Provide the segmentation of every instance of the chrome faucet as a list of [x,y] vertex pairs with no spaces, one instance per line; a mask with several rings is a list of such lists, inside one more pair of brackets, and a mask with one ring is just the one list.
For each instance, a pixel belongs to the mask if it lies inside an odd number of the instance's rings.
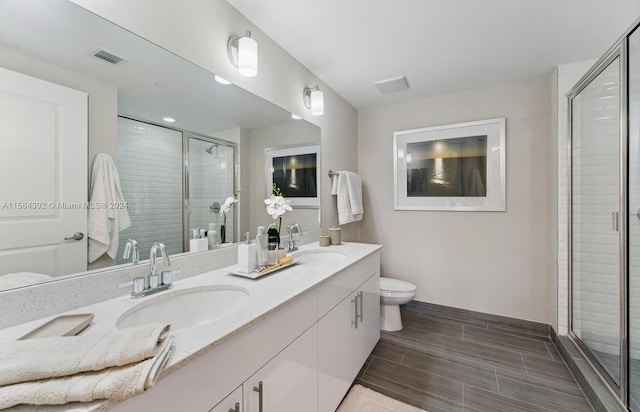
[[131,256],[132,265],[137,265],[139,262],[139,251],[138,242],[133,239],[128,239],[123,254],[123,259],[127,259]]
[[[143,277],[133,278],[133,290],[131,294],[131,298],[138,298],[150,295],[171,288],[172,284],[172,271],[170,268],[170,261],[166,247],[163,243],[154,243],[150,250],[150,268],[148,276],[145,278]],[[163,270],[160,275],[157,273],[156,262],[158,251],[160,251],[163,262]]]
[[295,223],[294,223],[289,226],[289,240],[287,244],[286,245],[287,252],[293,252],[298,250],[298,247],[293,237],[293,230],[295,229],[298,234],[302,237],[303,237],[303,232],[299,224]]

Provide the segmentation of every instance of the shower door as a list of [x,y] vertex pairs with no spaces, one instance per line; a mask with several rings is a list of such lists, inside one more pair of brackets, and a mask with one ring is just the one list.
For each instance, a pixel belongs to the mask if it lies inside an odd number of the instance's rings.
[[629,51],[628,90],[629,95],[628,112],[629,154],[629,220],[628,224],[629,264],[628,292],[629,306],[628,310],[629,324],[629,343],[628,362],[629,384],[629,406],[632,411],[640,411],[640,31],[636,29],[629,37],[628,46]]
[[189,245],[189,236],[190,230],[197,229],[209,230],[210,225],[214,225],[217,235],[217,242],[221,243],[221,226],[225,224],[225,242],[230,243],[239,241],[237,230],[237,207],[232,207],[225,217],[219,214],[220,206],[224,203],[226,198],[233,195],[235,190],[235,146],[230,142],[189,134],[187,138],[186,160],[185,164],[187,180],[184,185],[187,189],[188,206],[185,220],[185,245]]
[[622,393],[625,387],[624,341],[623,324],[621,305],[621,287],[625,272],[625,245],[622,213],[624,209],[624,160],[621,155],[621,149],[625,149],[621,131],[621,49],[616,49],[595,70],[576,87],[570,96],[571,157],[571,209],[570,213],[571,277],[571,333],[581,344],[601,373],[617,393]]

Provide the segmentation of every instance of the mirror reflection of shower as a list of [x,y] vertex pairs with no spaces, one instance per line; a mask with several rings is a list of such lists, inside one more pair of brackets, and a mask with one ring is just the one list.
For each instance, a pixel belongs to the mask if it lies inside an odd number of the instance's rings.
[[[215,143],[208,148],[204,150],[210,154],[214,154],[214,158],[217,159],[219,159],[219,144]],[[215,149],[215,154],[213,151],[214,147]]]

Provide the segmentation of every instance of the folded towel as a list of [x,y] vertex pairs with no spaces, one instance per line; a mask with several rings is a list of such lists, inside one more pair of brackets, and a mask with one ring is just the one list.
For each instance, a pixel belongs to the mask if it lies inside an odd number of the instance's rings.
[[53,278],[51,276],[43,274],[27,272],[17,272],[15,273],[11,273],[4,275],[0,275],[0,290],[4,290],[19,287],[26,286],[48,281]]
[[123,400],[141,393],[155,384],[168,360],[171,352],[173,339],[170,337],[162,340],[154,356],[141,362],[101,370],[42,380],[17,383],[0,387],[0,410],[21,404],[38,405],[58,405],[73,402],[90,402],[96,400]]
[[142,361],[156,355],[160,344],[164,341],[169,330],[169,325],[150,324],[97,335],[32,339],[0,343],[0,386],[18,383],[71,375],[83,372],[95,371]]
[[88,263],[93,262],[106,253],[113,259],[116,259],[119,241],[119,232],[131,226],[131,220],[126,207],[115,207],[114,204],[124,204],[125,200],[121,189],[119,175],[115,163],[109,154],[99,153],[94,160],[92,170],[90,194],[90,201],[93,207],[89,208],[88,219]]
[[[336,188],[337,203],[339,223],[340,225],[362,220],[363,215],[362,198],[362,185],[360,176],[356,173],[345,171],[338,172]],[[332,193],[333,195],[333,186]]]

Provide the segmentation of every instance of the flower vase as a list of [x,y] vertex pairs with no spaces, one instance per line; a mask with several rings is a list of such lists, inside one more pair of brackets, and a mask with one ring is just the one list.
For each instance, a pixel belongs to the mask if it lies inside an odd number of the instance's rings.
[[225,243],[226,239],[226,231],[224,223],[220,228],[220,233],[221,243]]

